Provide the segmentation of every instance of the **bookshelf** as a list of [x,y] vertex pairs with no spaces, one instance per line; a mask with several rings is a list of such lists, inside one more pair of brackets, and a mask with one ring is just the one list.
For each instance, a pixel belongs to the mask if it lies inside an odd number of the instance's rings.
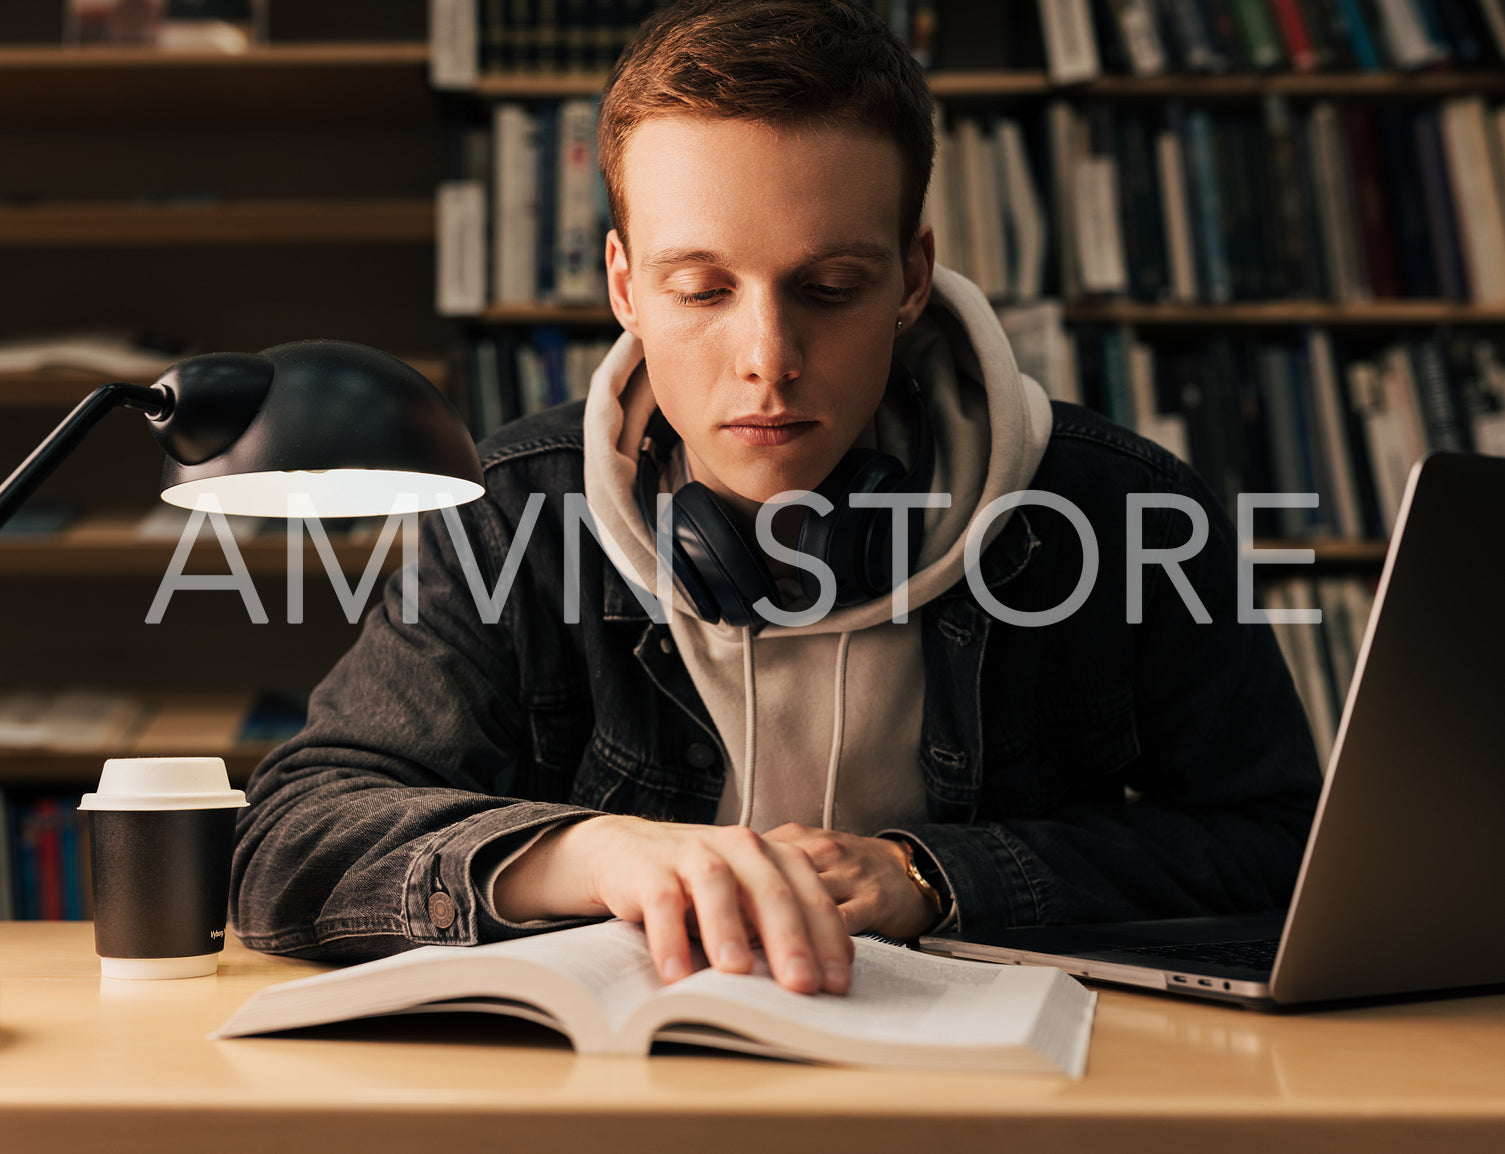
[[[350,339],[389,349],[446,390],[453,325],[434,315],[434,187],[444,174],[451,137],[443,103],[429,85],[425,3],[420,0],[309,0],[274,6],[270,42],[238,55],[59,45],[61,2],[22,0],[0,11],[0,134],[6,142],[0,193],[0,342],[100,330],[129,334],[175,358],[218,349],[251,351],[306,336]],[[0,807],[15,824],[35,799],[75,797],[93,784],[105,756],[160,754],[221,755],[240,784],[274,741],[245,736],[266,691],[307,692],[357,636],[311,540],[303,548],[303,623],[288,623],[287,544],[281,528],[236,541],[269,621],[256,625],[235,591],[175,591],[160,626],[144,620],[178,542],[140,537],[137,522],[156,506],[162,456],[138,415],[113,414],[100,423],[29,503],[77,509],[77,516],[52,533],[0,536],[0,699],[81,691],[128,697],[141,706],[124,732],[95,744],[0,742]],[[0,475],[7,474],[70,409],[108,378],[89,371],[0,372]],[[330,529],[330,540],[347,589],[355,587],[374,551],[375,532]],[[206,531],[187,560],[187,573],[226,574],[220,543]],[[380,568],[388,574],[402,561],[396,542]]]
[[[1489,260],[1470,268],[1476,194],[1467,211],[1448,187],[1465,178],[1445,121],[1448,108],[1479,101],[1494,157],[1469,162],[1493,170],[1505,229],[1505,8],[1489,0],[1500,26],[1491,28],[1483,6],[1467,0],[1434,6],[1475,9],[1470,48],[1454,22],[1446,48],[1455,58],[1423,67],[1399,66],[1414,47],[1388,42],[1395,28],[1376,19],[1380,6],[1341,5],[1355,14],[1362,8],[1373,55],[1331,39],[1317,68],[1299,68],[1289,20],[1315,20],[1340,6],[1321,0],[1296,4],[1058,0],[1005,6],[943,0],[923,7],[940,22],[929,76],[947,138],[937,168],[957,154],[956,126],[969,120],[996,132],[1002,120],[1018,123],[1045,225],[1036,288],[1022,295],[1016,267],[1005,291],[989,290],[1026,370],[1046,383],[1049,392],[1101,409],[1188,456],[1230,506],[1235,492],[1312,491],[1323,493],[1317,516],[1267,515],[1256,549],[1311,548],[1314,567],[1272,566],[1257,572],[1272,589],[1271,607],[1320,605],[1325,610],[1325,638],[1315,647],[1281,632],[1321,745],[1332,737],[1319,719],[1339,710],[1404,477],[1369,475],[1433,446],[1505,451],[1505,286],[1490,287]],[[463,317],[475,353],[464,369],[474,395],[517,388],[515,403],[526,411],[526,357],[548,359],[544,343],[584,343],[594,330],[615,331],[606,305],[519,300],[516,293]],[[481,71],[473,83],[457,85],[473,126],[505,104],[529,111],[598,96],[605,75],[596,68],[486,71],[488,46],[501,52],[534,52],[524,29],[510,46],[490,23],[502,10],[477,8]],[[1131,75],[1128,39],[1103,55],[1100,74],[1073,84],[1051,79],[1059,71],[1039,40],[1043,21],[1075,8],[1102,50],[1126,10],[1156,11],[1169,67],[1158,75]],[[1176,43],[1188,13],[1237,10],[1243,44],[1220,45],[1234,65],[1219,72],[1191,70]],[[1068,233],[1116,234],[1126,275],[1107,289],[1090,283]],[[1132,200],[1177,173],[1186,195],[1179,224],[1190,239],[1173,269],[1167,201],[1150,223]],[[954,235],[949,246],[936,195],[941,180],[932,181],[932,221],[943,261],[983,284],[970,266],[980,245]],[[1111,190],[1098,204],[1084,198],[1072,167],[1082,159],[1113,165]],[[1272,63],[1258,67],[1247,21],[1255,8],[1281,36]],[[1204,172],[1192,173],[1186,115],[1206,118],[1208,149]],[[1019,219],[1000,174],[988,211],[1007,212],[1011,262],[1019,250]],[[1456,215],[1451,275],[1430,243],[1440,237],[1438,216]],[[1299,139],[1296,167],[1271,177],[1279,133]],[[1138,275],[1147,243],[1165,249],[1159,283]],[[1323,182],[1297,208],[1281,182]],[[1215,235],[1229,283],[1214,290],[1210,253]],[[1279,274],[1250,275],[1237,261],[1285,262]],[[1425,157],[1420,126],[1430,116],[1439,152]],[[1208,212],[1193,181],[1210,184],[1223,202]],[[551,28],[541,34],[567,60],[566,34]],[[1161,159],[1159,135],[1174,130],[1177,150]],[[1310,176],[1324,154],[1323,140],[1342,158]],[[977,35],[947,33],[947,23],[977,22]],[[1004,42],[1019,21],[1036,43]],[[482,424],[508,414],[507,402],[481,413]],[[979,58],[1009,56],[1010,66],[976,66]],[[1328,117],[1329,136],[1319,137],[1314,122]],[[879,12],[918,10],[879,2]],[[1388,8],[1434,8],[1397,0]]]

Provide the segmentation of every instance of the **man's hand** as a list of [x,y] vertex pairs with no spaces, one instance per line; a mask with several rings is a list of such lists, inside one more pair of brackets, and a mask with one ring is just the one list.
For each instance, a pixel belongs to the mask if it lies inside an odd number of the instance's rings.
[[905,942],[922,934],[936,918],[935,912],[906,873],[904,849],[893,840],[860,836],[787,822],[764,835],[769,842],[801,848],[817,870],[821,881],[837,906],[850,934],[871,930]]
[[643,924],[658,972],[669,983],[690,973],[689,920],[694,918],[705,953],[717,970],[744,974],[752,969],[751,943],[760,941],[775,979],[795,992],[846,992],[854,948],[835,901],[803,848],[735,826],[710,826],[660,822],[606,814],[550,831],[499,875],[493,896],[495,907],[507,920],[610,914]]

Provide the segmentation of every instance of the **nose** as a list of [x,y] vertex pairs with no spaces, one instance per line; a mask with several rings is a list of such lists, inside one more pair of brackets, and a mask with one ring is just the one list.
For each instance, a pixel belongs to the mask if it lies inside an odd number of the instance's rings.
[[753,291],[744,295],[737,317],[737,371],[742,381],[773,387],[788,383],[799,376],[803,368],[802,341],[789,304],[781,300],[778,293]]

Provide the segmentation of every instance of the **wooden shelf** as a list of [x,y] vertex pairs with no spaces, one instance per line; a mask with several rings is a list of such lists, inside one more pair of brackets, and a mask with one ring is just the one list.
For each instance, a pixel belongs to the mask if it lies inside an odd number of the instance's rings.
[[1388,71],[1372,73],[1339,72],[1317,73],[1238,73],[1221,75],[1171,74],[1156,77],[1110,76],[1071,86],[1052,85],[1045,73],[980,71],[935,72],[930,78],[931,91],[940,99],[952,99],[1049,94],[1149,98],[1182,97],[1190,99],[1251,98],[1269,93],[1303,97],[1363,97],[1432,98],[1455,94],[1505,92],[1505,71],[1496,70],[1405,73]]
[[1328,539],[1295,541],[1277,540],[1257,540],[1253,542],[1255,550],[1312,549],[1315,555],[1314,565],[1377,565],[1385,559],[1388,549],[1388,542],[1381,540],[1338,540]]
[[[1065,304],[1064,313],[1067,322],[1176,326],[1261,326],[1321,325],[1335,327],[1358,326],[1473,324],[1505,324],[1505,305],[1483,305],[1437,300],[1391,300],[1349,304],[1302,300],[1280,300],[1221,305],[1199,304],[1165,304],[1125,301],[1090,301]],[[540,305],[492,306],[475,319],[492,324],[612,325],[617,321],[608,306],[562,306]]]
[[534,305],[499,305],[490,307],[476,319],[487,323],[504,324],[596,325],[615,325],[618,321],[608,305],[571,306],[538,304]]
[[479,98],[499,100],[560,99],[575,97],[595,97],[603,91],[606,73],[582,73],[531,71],[520,71],[513,73],[495,73],[482,75],[473,89],[466,90]]
[[0,208],[0,247],[110,247],[148,245],[229,245],[283,243],[313,244],[434,243],[434,202],[427,198],[402,199],[257,200],[143,204],[102,201],[55,202]]
[[[70,789],[80,794],[90,791],[98,780],[104,760],[111,757],[138,756],[133,751],[112,747],[91,751],[33,749],[0,747],[0,787],[23,785],[28,788]],[[269,742],[208,749],[196,746],[180,756],[219,756],[224,759],[232,787],[242,787],[258,763],[275,746]]]
[[428,86],[428,45],[423,41],[284,43],[261,46],[243,53],[170,52],[147,48],[114,47],[22,46],[0,47],[0,123],[38,125],[117,123],[146,120],[184,124],[264,123],[268,121],[399,123],[438,119],[438,99]]
[[[1213,75],[1179,73],[1147,78],[1114,75],[1075,85],[1056,85],[1042,71],[968,70],[942,70],[928,75],[931,92],[940,100],[1043,96],[1048,95],[1161,98],[1176,96],[1190,99],[1251,98],[1273,92],[1298,97],[1345,97],[1435,98],[1452,94],[1505,92],[1505,70],[1415,72],[1242,73]],[[524,100],[598,95],[604,86],[605,74],[531,71],[483,75],[471,92],[480,98]]]
[[0,745],[0,786],[15,784],[43,788],[63,786],[86,790],[97,780],[104,758],[123,756],[219,756],[225,759],[232,785],[241,786],[260,759],[276,745],[271,741],[244,742],[236,740],[258,697],[254,692],[212,692],[186,691],[142,694],[126,691],[140,700],[143,710],[124,737],[93,748]]
[[[35,373],[0,373],[0,410],[64,411],[74,406],[102,384],[118,379],[149,386],[153,381],[134,376],[119,377],[75,370],[48,370]],[[445,361],[431,357],[412,357],[399,354],[399,358],[421,373],[441,391],[448,395],[448,367]]]
[[[137,517],[88,519],[57,533],[37,537],[17,536],[0,537],[0,576],[23,577],[101,576],[161,578],[167,570],[177,545],[177,540],[141,540],[136,531]],[[286,535],[275,530],[235,543],[251,575],[284,578],[287,570]],[[344,573],[358,575],[363,572],[376,545],[376,532],[354,535],[331,535],[330,543]],[[221,574],[229,571],[217,538],[206,526],[196,543],[184,572]],[[326,580],[323,563],[312,541],[304,535],[304,580]],[[381,567],[384,574],[394,571],[402,562],[401,539],[394,539]]]
[[285,42],[260,45],[241,53],[178,51],[115,45],[82,46],[58,45],[0,45],[0,69],[39,71],[92,71],[121,69],[181,71],[186,69],[247,70],[276,70],[334,66],[343,67],[403,67],[428,64],[429,48],[425,41],[353,41],[345,42]]
[[1200,304],[1162,304],[1122,301],[1067,303],[1064,315],[1069,322],[1183,326],[1244,326],[1277,325],[1367,326],[1505,323],[1505,305],[1484,305],[1435,300],[1388,300],[1349,304],[1292,300],[1252,302],[1222,305]]

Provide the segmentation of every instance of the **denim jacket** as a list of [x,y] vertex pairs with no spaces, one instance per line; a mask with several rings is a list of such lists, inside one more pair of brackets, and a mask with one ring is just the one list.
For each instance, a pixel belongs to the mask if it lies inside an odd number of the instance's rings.
[[[1068,600],[1084,574],[1082,537],[1062,512],[1032,503],[1017,510],[980,559],[985,598],[965,580],[920,609],[925,684],[920,749],[927,819],[901,831],[930,857],[955,896],[955,929],[964,935],[1001,927],[1269,909],[1289,900],[1320,783],[1313,738],[1270,626],[1237,623],[1235,531],[1208,488],[1171,454],[1086,410],[1057,403],[1050,443],[1031,485],[1066,498],[1087,516],[1101,561],[1091,591],[1078,609],[1047,626],[1008,625],[991,606],[1043,612]],[[484,624],[456,542],[438,513],[423,519],[417,623],[404,623],[396,574],[356,642],[313,693],[307,727],[258,766],[237,828],[231,922],[250,947],[340,960],[375,956],[427,943],[470,944],[561,926],[567,922],[510,923],[495,916],[477,881],[545,827],[605,812],[684,822],[713,822],[723,785],[724,748],[669,635],[649,614],[585,530],[580,533],[578,622],[566,621],[563,493],[584,493],[580,405],[515,422],[481,445],[487,496],[458,510],[486,595],[495,588],[531,493],[546,494],[497,622]],[[1212,620],[1199,624],[1162,565],[1141,569],[1142,622],[1130,625],[1126,611],[1127,495],[1183,494],[1208,513],[1208,543],[1180,567]],[[1175,549],[1192,535],[1185,511],[1153,506],[1143,511],[1143,549]]]

